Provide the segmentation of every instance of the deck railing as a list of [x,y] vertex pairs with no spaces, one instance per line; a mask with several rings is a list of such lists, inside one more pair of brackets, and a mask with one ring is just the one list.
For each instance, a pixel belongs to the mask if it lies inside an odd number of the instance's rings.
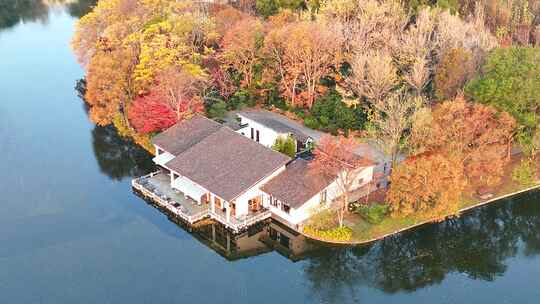
[[252,215],[248,215],[241,219],[238,219],[231,215],[228,221],[227,220],[226,215],[220,212],[209,212],[211,217],[218,221],[227,227],[237,232],[241,230],[257,223],[270,217],[271,215],[271,211],[266,209],[262,211],[260,211],[256,214]]
[[228,221],[225,214],[221,212],[212,212],[209,210],[203,210],[190,214],[180,209],[173,206],[174,200],[160,195],[150,189],[146,188],[143,182],[145,180],[153,177],[161,173],[161,171],[157,171],[132,180],[132,187],[140,192],[145,196],[151,199],[158,205],[191,224],[192,224],[204,218],[209,216],[218,221],[235,232],[238,232],[246,228],[270,217],[271,213],[269,209],[264,209],[254,214],[245,215],[239,219],[231,215]]

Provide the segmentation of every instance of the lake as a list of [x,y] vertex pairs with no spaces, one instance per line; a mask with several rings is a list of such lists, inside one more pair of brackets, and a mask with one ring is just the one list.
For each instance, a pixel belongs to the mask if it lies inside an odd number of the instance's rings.
[[112,127],[97,127],[90,122],[75,85],[84,75],[70,49],[69,44],[77,18],[86,12],[92,0],[72,1],[65,5],[47,6],[36,0],[0,0],[0,220],[0,303],[354,303],[538,303],[540,268],[540,192],[535,192],[479,209],[453,220],[420,228],[367,246],[343,248],[321,246],[294,236],[286,241],[261,242],[271,227],[260,227],[238,238],[229,236],[218,226],[207,224],[192,230],[178,225],[134,194],[130,185],[131,178],[152,171],[151,158],[146,152],[119,136]]

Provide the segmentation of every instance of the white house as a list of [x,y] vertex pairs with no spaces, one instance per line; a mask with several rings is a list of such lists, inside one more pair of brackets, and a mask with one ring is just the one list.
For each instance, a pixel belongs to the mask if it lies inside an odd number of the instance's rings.
[[237,132],[267,147],[272,147],[279,137],[285,138],[291,136],[296,142],[296,152],[301,152],[311,143],[316,139],[321,137],[324,133],[310,129],[291,120],[284,116],[272,112],[261,110],[249,110],[236,113],[240,120],[240,128]]
[[[282,115],[269,111],[256,109],[241,111],[236,113],[240,121],[239,127],[235,128],[237,132],[262,144],[268,147],[272,147],[278,137],[292,136],[297,142],[297,153],[303,151],[306,147],[312,143],[316,145],[325,134],[325,133],[308,128],[301,124]],[[389,174],[390,176],[391,161],[389,157],[376,148],[370,143],[360,143],[356,151],[357,155],[372,159],[375,163],[374,174],[379,176],[376,187],[386,187]]]
[[[230,128],[199,115],[181,122],[156,136],[152,140],[156,153],[153,161],[169,175],[170,183],[169,187],[187,197],[196,204],[202,206],[209,216],[237,231],[266,218],[272,217],[290,227],[297,229],[301,223],[310,217],[315,210],[326,206],[340,195],[335,177],[315,175],[309,170],[309,160],[299,158],[293,159],[269,148],[278,136],[291,135],[297,140],[299,150],[313,137],[321,137],[316,131],[302,130],[278,119],[262,119],[267,116],[265,112],[258,116],[252,113],[240,114],[242,128],[235,132]],[[372,181],[375,163],[360,167],[355,189],[360,189]]]

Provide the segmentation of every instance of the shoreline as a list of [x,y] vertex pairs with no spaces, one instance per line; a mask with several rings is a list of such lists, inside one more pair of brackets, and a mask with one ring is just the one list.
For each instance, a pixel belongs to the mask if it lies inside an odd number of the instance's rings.
[[535,190],[540,189],[540,180],[535,185],[491,198],[486,200],[480,201],[472,205],[459,209],[457,213],[458,214],[445,216],[444,219],[440,221],[433,219],[424,220],[419,222],[396,230],[377,237],[364,240],[336,241],[325,239],[321,239],[310,235],[300,231],[301,234],[312,240],[326,244],[333,245],[338,245],[347,246],[345,245],[357,246],[369,244],[386,238],[401,233],[426,225],[445,221],[453,217],[460,216],[465,213],[501,200],[506,199],[521,194]]

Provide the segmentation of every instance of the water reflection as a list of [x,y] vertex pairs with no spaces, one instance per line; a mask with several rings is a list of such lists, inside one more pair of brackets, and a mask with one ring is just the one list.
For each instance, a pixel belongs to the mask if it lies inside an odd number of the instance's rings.
[[286,227],[275,221],[269,221],[252,226],[246,231],[240,234],[234,234],[227,230],[222,224],[209,220],[200,223],[191,229],[194,236],[210,248],[215,251],[228,260],[232,261],[259,255],[272,251],[275,251],[292,261],[298,261],[304,258],[306,254],[318,247],[314,243],[302,235]]
[[[234,261],[246,258],[257,256],[268,252],[275,251],[290,260],[294,262],[304,259],[307,253],[318,248],[316,244],[302,235],[279,223],[271,220],[260,223],[251,227],[245,231],[239,234],[232,233],[222,224],[209,219],[200,221],[194,225],[190,225],[174,215],[162,210],[167,215],[169,220],[176,224],[179,228],[188,232],[196,239],[229,261]],[[151,205],[158,207],[147,201]]]
[[528,255],[536,255],[540,253],[540,206],[530,202],[538,198],[539,192],[523,195],[514,199],[474,211],[459,218],[428,226],[365,246],[347,247],[333,247],[316,243],[274,221],[258,225],[239,235],[234,235],[218,223],[211,221],[204,221],[193,227],[189,227],[173,217],[168,218],[187,231],[197,239],[230,261],[256,256],[274,250],[292,261],[302,260],[302,269],[312,291],[313,296],[322,302],[337,303],[360,296],[356,293],[362,286],[375,288],[390,294],[398,292],[412,292],[418,289],[441,283],[449,273],[461,273],[475,280],[492,281],[504,274],[507,269],[506,260],[519,254]]
[[154,167],[149,153],[129,139],[121,137],[113,126],[109,125],[104,127],[99,126],[95,126],[92,132],[92,141],[94,153],[98,164],[101,171],[113,180],[121,180],[125,178],[130,178],[143,175],[151,171]]
[[424,287],[440,283],[451,273],[460,273],[476,280],[492,281],[504,274],[507,269],[506,263],[508,259],[517,255],[536,255],[540,253],[540,206],[532,202],[538,199],[539,192],[522,195],[518,198],[480,209],[456,219],[418,229],[412,232],[389,238],[369,246],[350,248],[329,248],[309,257],[304,268],[304,272],[314,294],[325,301],[338,303],[345,296],[355,297],[355,290],[362,285],[376,288],[387,293],[394,293],[402,291],[411,292]]
[[10,28],[21,22],[36,22],[47,23],[49,19],[49,11],[52,4],[66,4],[67,11],[74,17],[81,17],[90,11],[92,7],[96,4],[97,0],[80,0],[76,1],[60,0],[0,0],[0,30]]
[[97,1],[98,0],[77,0],[79,1],[72,2],[67,5],[67,9],[70,15],[74,17],[78,17],[79,18],[87,14],[96,5]]

